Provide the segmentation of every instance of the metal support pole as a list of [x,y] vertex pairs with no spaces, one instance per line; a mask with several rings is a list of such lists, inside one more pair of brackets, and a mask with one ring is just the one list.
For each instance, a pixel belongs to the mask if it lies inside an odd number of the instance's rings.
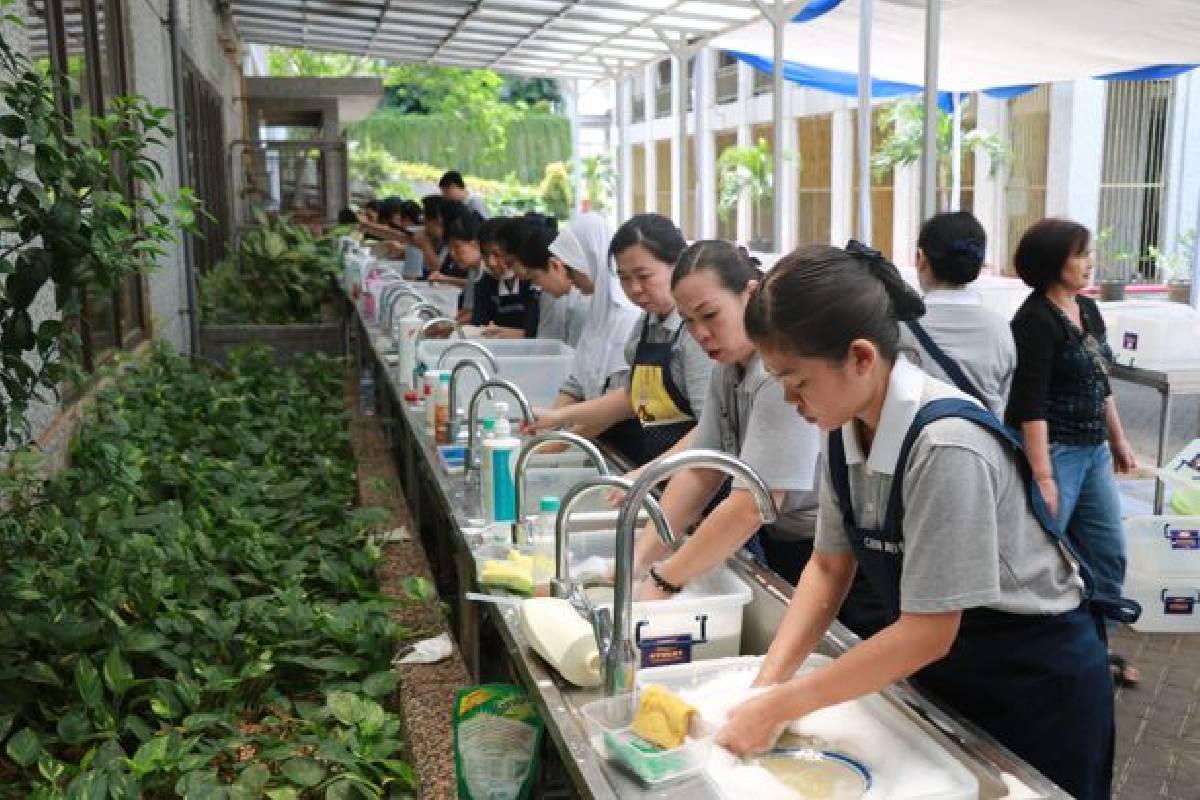
[[629,212],[625,205],[625,185],[628,179],[626,172],[627,166],[624,162],[624,154],[627,141],[626,120],[625,110],[627,99],[626,82],[620,70],[610,71],[609,76],[614,88],[615,139],[612,160],[616,181],[614,188],[614,209],[618,222],[628,218]]
[[675,153],[678,178],[674,183],[675,196],[679,201],[672,206],[678,208],[678,217],[675,221],[679,227],[683,227],[686,205],[688,201],[686,145],[687,141],[687,99],[689,88],[687,69],[688,50],[681,33],[679,45],[674,51],[674,60],[676,80],[676,93],[677,148]]
[[[191,121],[186,119],[185,108],[182,53],[179,28],[180,20],[180,9],[179,0],[170,0],[169,13],[169,36],[171,51],[171,66],[175,107],[175,132],[178,184],[180,188],[192,185],[189,176],[186,130]],[[180,230],[184,258],[183,269],[189,331],[189,353],[195,355],[199,353],[199,323],[193,242],[191,234]]]
[[940,42],[940,22],[941,0],[927,0],[926,13],[923,142],[921,162],[921,211],[923,219],[927,219],[937,213],[937,163],[938,77]]
[[951,192],[949,210],[957,211],[961,208],[962,188],[962,147],[963,141],[961,100],[959,92],[951,92],[952,114]]
[[773,139],[773,178],[772,193],[774,216],[772,249],[777,252],[782,252],[785,230],[783,189],[784,179],[784,90],[784,33],[787,20],[786,9],[787,4],[782,0],[776,0],[771,20],[773,36],[773,95],[772,99]]
[[685,237],[690,233],[696,239],[708,238],[712,235],[707,229],[706,219],[708,206],[705,199],[710,186],[705,176],[707,168],[705,160],[712,147],[708,143],[709,135],[707,115],[713,76],[712,71],[711,50],[706,46],[701,46],[696,55],[694,76],[693,157],[693,213],[694,227],[692,231],[685,231]]
[[573,209],[577,215],[581,210],[583,201],[582,165],[581,143],[579,125],[579,79],[571,79],[566,82],[567,86],[564,96],[564,100],[570,124],[572,177],[573,199]]
[[857,146],[858,176],[858,223],[855,236],[862,242],[868,243],[872,240],[871,161],[872,109],[871,104],[871,36],[873,17],[873,0],[859,0],[859,38]]

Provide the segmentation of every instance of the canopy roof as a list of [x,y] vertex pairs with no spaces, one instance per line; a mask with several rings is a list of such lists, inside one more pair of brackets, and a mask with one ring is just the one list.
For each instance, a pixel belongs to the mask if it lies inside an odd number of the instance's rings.
[[232,0],[232,11],[240,33],[247,42],[351,53],[408,62],[429,63],[552,77],[602,78],[641,63],[663,58],[671,54],[656,29],[673,39],[709,37],[760,17],[753,0]]
[[[1164,65],[1194,65],[1200,62],[1200,3],[1195,0],[942,0],[939,81],[940,91],[965,92],[1026,86],[1054,81],[1104,76]],[[806,21],[787,24],[784,39],[785,60],[794,76],[811,75],[835,83],[831,76],[849,76],[852,83],[858,70],[859,2],[843,2]],[[874,79],[919,90],[924,81],[924,32],[925,4],[922,0],[874,0],[871,70]],[[759,69],[773,68],[772,28],[762,20],[716,38],[712,45],[738,53]]]

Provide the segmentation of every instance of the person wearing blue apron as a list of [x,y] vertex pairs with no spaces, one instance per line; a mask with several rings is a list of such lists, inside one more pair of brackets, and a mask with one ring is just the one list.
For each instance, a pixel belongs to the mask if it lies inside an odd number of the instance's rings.
[[684,439],[687,447],[718,450],[745,462],[763,481],[780,510],[777,521],[765,527],[750,490],[735,480],[726,496],[712,503],[727,482],[723,473],[706,469],[685,470],[671,477],[659,502],[673,530],[682,531],[698,521],[695,531],[678,550],[671,553],[651,531],[643,531],[635,544],[635,573],[644,576],[635,592],[635,600],[664,600],[744,548],[786,580],[794,580],[810,546],[816,515],[815,482],[819,451],[819,432],[785,403],[781,386],[767,374],[742,322],[746,304],[756,291],[762,275],[734,245],[723,241],[698,241],[683,252],[671,277],[677,306],[693,338],[717,364],[713,369],[703,411],[695,430]]
[[[1112,696],[1100,612],[1128,619],[1137,615],[1136,604],[1092,598],[1090,573],[1075,557],[1037,490],[1018,439],[979,403],[899,357],[899,321],[919,317],[924,303],[877,252],[851,241],[847,248],[805,247],[779,262],[747,313],[747,326],[797,411],[828,433],[815,550],[754,684],[764,690],[733,709],[715,741],[739,754],[769,748],[788,722],[815,711],[877,691],[906,677],[976,724],[1077,799],[1092,800],[1109,797],[1114,737]],[[888,626],[828,664],[798,677],[795,673],[821,638],[856,570],[865,574],[884,607]]]
[[637,426],[640,449],[634,461],[638,466],[680,447],[702,411],[713,363],[690,335],[676,310],[671,288],[671,270],[687,244],[679,230],[668,218],[657,214],[639,214],[620,226],[609,246],[622,288],[630,300],[644,312],[624,346],[624,356],[629,369],[617,378],[608,392],[596,399],[536,411],[538,418],[529,428],[532,432],[566,426],[581,435],[597,437],[616,426]]
[[540,313],[539,292],[531,282],[521,279],[509,266],[500,248],[499,235],[509,221],[504,218],[489,218],[478,226],[478,243],[485,271],[476,285],[471,324],[482,328],[481,334],[486,338],[534,338],[537,334]]
[[981,294],[972,287],[981,272],[986,250],[986,235],[979,221],[967,211],[938,213],[922,225],[917,242],[916,267],[926,309],[920,320],[908,320],[901,329],[901,349],[907,357],[933,377],[950,383],[978,400],[997,416],[1003,418],[1017,363],[1016,347],[1007,319],[983,305]]

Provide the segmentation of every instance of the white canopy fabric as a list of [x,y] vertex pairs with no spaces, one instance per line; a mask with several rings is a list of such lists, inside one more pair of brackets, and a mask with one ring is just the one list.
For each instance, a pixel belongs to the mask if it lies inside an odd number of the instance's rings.
[[[1155,65],[1200,63],[1200,0],[942,0],[939,81],[939,91],[967,92],[1083,78],[1140,69]],[[873,0],[872,78],[920,86],[924,84],[924,0]],[[784,37],[785,62],[847,73],[858,73],[858,0],[844,0],[839,6],[808,22],[787,24]],[[773,60],[771,26],[760,21],[714,39],[714,47]]]

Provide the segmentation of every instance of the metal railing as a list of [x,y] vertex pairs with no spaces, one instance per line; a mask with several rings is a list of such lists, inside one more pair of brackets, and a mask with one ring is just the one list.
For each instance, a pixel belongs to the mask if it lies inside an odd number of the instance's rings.
[[349,170],[347,142],[343,139],[331,140],[236,140],[229,145],[229,171],[234,183],[234,220],[237,233],[253,224],[255,211],[275,212],[290,215],[309,223],[334,223],[340,210],[349,205]]
[[715,73],[715,92],[714,97],[717,104],[735,102],[738,98],[738,69],[737,65],[718,68]]

